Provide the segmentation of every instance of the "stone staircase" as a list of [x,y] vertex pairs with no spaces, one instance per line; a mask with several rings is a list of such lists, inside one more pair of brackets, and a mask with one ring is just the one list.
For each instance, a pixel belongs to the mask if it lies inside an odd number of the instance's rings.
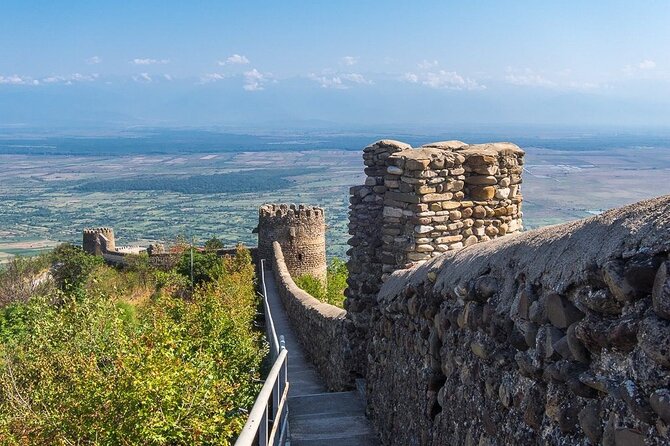
[[289,389],[288,408],[290,446],[375,446],[379,444],[377,437],[365,414],[365,407],[358,391],[341,392],[328,392],[323,382],[310,362],[306,358],[289,322],[279,296],[272,271],[267,270],[265,275],[268,302],[273,316],[275,328],[278,335],[283,335],[286,347],[289,353],[288,360]]
[[344,446],[374,445],[378,444],[376,436],[364,414],[364,407],[356,391],[346,392],[309,394],[289,398],[289,419],[291,446],[339,445]]

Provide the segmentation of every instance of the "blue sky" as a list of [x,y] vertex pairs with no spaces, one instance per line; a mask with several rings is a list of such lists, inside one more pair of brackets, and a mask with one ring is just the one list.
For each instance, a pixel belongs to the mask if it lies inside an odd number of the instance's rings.
[[192,2],[146,1],[24,1],[4,0],[0,4],[0,126],[85,125],[95,121],[103,125],[249,125],[267,122],[300,123],[313,120],[342,125],[419,124],[544,124],[643,125],[670,127],[670,2],[666,1],[369,1],[196,1]]

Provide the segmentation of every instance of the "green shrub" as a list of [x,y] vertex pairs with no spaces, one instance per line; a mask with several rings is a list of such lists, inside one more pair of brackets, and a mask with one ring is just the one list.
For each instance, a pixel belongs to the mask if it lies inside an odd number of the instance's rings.
[[158,278],[159,290],[151,298],[135,304],[114,299],[84,286],[78,287],[76,293],[58,292],[58,296],[36,297],[24,304],[16,304],[0,311],[0,445],[71,445],[153,445],[230,444],[246,422],[246,414],[259,390],[259,370],[266,351],[260,334],[252,328],[258,303],[254,287],[254,271],[247,251],[239,250],[236,257],[221,259],[223,274],[196,287],[190,299],[186,300],[173,294],[183,281],[180,275],[166,274]]
[[326,302],[326,294],[327,296],[326,288],[321,280],[311,275],[306,274],[296,277],[294,280],[297,286],[305,291],[312,296],[321,301]]
[[219,249],[223,249],[224,248],[224,244],[221,240],[216,237],[212,237],[212,238],[206,241],[204,245],[204,249],[208,251],[215,251]]
[[[194,285],[213,281],[219,278],[224,273],[223,264],[223,260],[217,256],[215,252],[200,252],[193,250],[193,279]],[[182,255],[178,263],[176,268],[178,272],[190,280],[191,274],[191,250],[186,250]]]
[[347,286],[348,271],[345,262],[338,258],[333,258],[327,269],[327,283],[325,287],[321,281],[315,277],[310,275],[302,275],[294,278],[296,285],[317,299],[342,308],[344,304],[344,291]]
[[82,286],[87,282],[91,273],[98,267],[104,264],[103,258],[99,256],[94,256],[84,252],[81,248],[65,243],[58,246],[51,254],[51,260],[53,264],[53,276],[56,284],[62,291],[69,291]]
[[345,300],[344,292],[347,287],[348,270],[347,269],[346,262],[336,257],[332,259],[327,271],[327,292],[326,301],[331,304],[342,308]]

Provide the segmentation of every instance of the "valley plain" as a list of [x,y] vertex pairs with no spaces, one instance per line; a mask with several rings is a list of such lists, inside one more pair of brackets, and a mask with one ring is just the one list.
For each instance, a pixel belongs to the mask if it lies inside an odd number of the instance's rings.
[[[292,145],[258,149],[194,151],[158,153],[127,153],[96,155],[81,153],[22,153],[0,152],[0,263],[15,255],[30,255],[64,242],[80,243],[82,228],[93,226],[113,226],[119,243],[146,245],[154,240],[169,243],[179,236],[201,243],[214,234],[229,246],[239,242],[255,245],[254,229],[258,206],[268,202],[290,202],[315,204],[326,208],[329,255],[343,257],[347,248],[348,189],[364,180],[361,151],[327,149],[316,143],[317,149]],[[529,229],[594,215],[606,209],[652,197],[670,193],[670,144],[640,145],[613,143],[577,148],[567,141],[564,148],[555,142],[545,145],[531,141],[521,145],[526,151],[523,191],[525,227]]]

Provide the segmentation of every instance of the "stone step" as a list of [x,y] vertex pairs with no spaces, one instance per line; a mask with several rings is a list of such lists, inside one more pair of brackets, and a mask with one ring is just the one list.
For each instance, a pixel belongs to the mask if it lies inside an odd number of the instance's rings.
[[366,417],[362,415],[344,415],[340,416],[328,415],[305,415],[293,417],[289,412],[291,446],[320,445],[345,445],[376,446],[378,442],[372,430]]
[[379,443],[375,435],[358,435],[356,436],[330,438],[291,440],[286,446],[377,446]]
[[365,409],[356,391],[344,392],[320,393],[309,395],[291,397],[288,399],[291,417],[299,417],[307,414],[316,416],[345,414],[348,415],[354,413],[363,414]]

